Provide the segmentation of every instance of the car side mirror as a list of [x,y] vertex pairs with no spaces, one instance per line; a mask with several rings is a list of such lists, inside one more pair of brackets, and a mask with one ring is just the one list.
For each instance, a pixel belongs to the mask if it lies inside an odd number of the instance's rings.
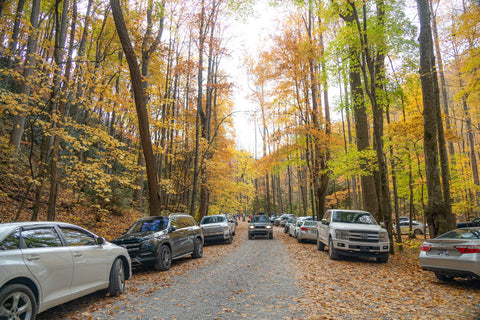
[[105,239],[103,237],[99,237],[97,238],[96,239],[97,245],[103,245],[105,243]]
[[170,230],[169,232],[173,232],[177,230],[177,227],[176,226],[172,226],[171,225]]
[[327,219],[323,218],[321,221],[321,223],[325,225],[329,225],[329,221],[328,223]]

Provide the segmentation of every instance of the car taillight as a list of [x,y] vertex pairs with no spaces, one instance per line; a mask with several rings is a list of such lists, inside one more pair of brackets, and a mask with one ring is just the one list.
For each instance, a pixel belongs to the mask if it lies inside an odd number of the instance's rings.
[[480,253],[480,245],[467,245],[465,246],[455,246],[456,249],[463,254],[466,253]]
[[432,246],[433,245],[427,244],[422,244],[421,247],[421,251],[423,251],[428,252],[429,250]]
[[307,231],[308,229],[305,227],[301,227],[302,232],[303,231]]

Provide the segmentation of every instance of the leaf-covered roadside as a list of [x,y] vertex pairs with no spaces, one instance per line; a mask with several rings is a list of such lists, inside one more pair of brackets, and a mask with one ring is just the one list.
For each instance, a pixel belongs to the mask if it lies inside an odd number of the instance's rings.
[[476,319],[480,317],[480,281],[444,283],[436,279],[433,273],[421,270],[418,261],[418,248],[422,241],[406,247],[404,251],[390,257],[389,262],[385,264],[376,263],[371,260],[351,259],[335,261],[329,259],[327,252],[319,252],[314,244],[306,243],[301,244],[287,235],[282,233],[278,238],[284,242],[298,268],[297,279],[300,285],[304,290],[304,296],[299,299],[305,309],[312,319]]

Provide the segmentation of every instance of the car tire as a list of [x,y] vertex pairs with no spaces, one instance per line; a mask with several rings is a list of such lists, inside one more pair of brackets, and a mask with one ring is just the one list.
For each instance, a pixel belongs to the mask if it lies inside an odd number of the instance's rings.
[[0,309],[9,313],[0,315],[1,320],[5,315],[7,319],[17,319],[34,320],[36,317],[37,307],[37,303],[35,297],[32,292],[27,286],[20,284],[14,284],[3,287],[0,291]]
[[324,245],[319,239],[318,237],[317,240],[317,247],[318,251],[324,251],[325,247],[325,243]]
[[440,272],[434,272],[434,273],[438,280],[439,280],[443,282],[450,282],[454,280],[454,277],[450,275]]
[[162,245],[159,250],[157,254],[157,260],[155,264],[154,265],[155,270],[160,271],[164,271],[168,270],[171,266],[172,262],[172,258],[171,249],[166,245]]
[[197,259],[197,258],[201,258],[203,255],[203,244],[201,239],[199,238],[195,238],[194,243],[194,247],[192,255],[192,258]]
[[253,236],[249,234],[248,233],[248,238],[249,240],[253,239]]
[[125,290],[125,270],[123,261],[118,257],[114,262],[111,269],[109,279],[109,285],[107,291],[110,296],[117,296],[123,294]]
[[376,261],[379,263],[387,263],[389,258],[388,256],[389,255],[385,256],[376,257]]
[[233,240],[233,236],[231,233],[229,236],[225,241],[226,244],[232,244]]
[[269,239],[273,239],[273,233],[270,233],[269,235]]
[[339,255],[335,249],[334,250],[333,241],[330,237],[328,247],[328,254],[330,259],[333,260],[339,260]]
[[423,234],[423,232],[419,229],[415,229],[414,232],[415,235],[419,236]]

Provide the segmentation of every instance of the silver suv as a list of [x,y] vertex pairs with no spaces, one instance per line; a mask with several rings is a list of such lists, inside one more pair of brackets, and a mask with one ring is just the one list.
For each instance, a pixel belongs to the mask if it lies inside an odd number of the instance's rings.
[[231,224],[228,220],[228,217],[224,214],[220,214],[214,215],[205,216],[201,219],[200,223],[204,236],[205,242],[212,241],[223,241],[228,244],[231,244],[233,241],[233,233],[231,228]]

